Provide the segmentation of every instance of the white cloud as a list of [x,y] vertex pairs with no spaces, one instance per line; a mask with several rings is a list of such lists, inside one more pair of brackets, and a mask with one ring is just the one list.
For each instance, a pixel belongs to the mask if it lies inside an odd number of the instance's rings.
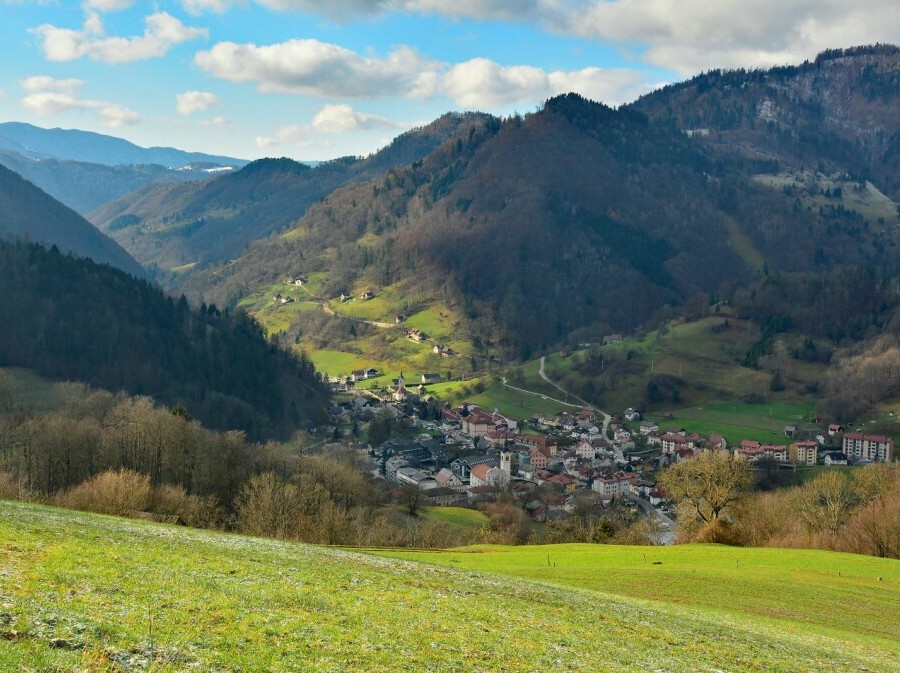
[[610,105],[617,105],[633,100],[639,95],[654,88],[638,72],[625,69],[612,69],[590,68],[574,71],[558,71],[548,72],[536,67],[524,65],[505,67],[487,59],[478,58],[458,64],[449,70],[443,81],[443,89],[457,104],[471,108],[488,109],[529,102],[533,103],[561,93],[575,92]]
[[72,78],[68,79],[58,79],[48,76],[30,76],[20,81],[21,86],[27,91],[32,92],[51,90],[71,94],[80,86],[84,83],[82,80]]
[[211,119],[198,121],[198,124],[203,127],[207,127],[224,129],[231,128],[232,124],[225,117],[217,116]]
[[485,58],[477,58],[455,65],[444,78],[444,89],[457,103],[466,107],[490,108],[525,101],[535,101],[546,97],[550,89],[547,74],[541,69],[531,66],[521,66],[504,67]]
[[233,5],[238,4],[237,0],[182,0],[181,4],[189,14],[197,15],[206,12],[212,12],[222,14],[226,12]]
[[279,128],[276,132],[274,137],[257,137],[256,142],[257,146],[261,148],[267,148],[285,144],[289,144],[301,147],[308,147],[314,144],[309,138],[309,128],[298,125],[288,125]]
[[105,37],[102,20],[96,12],[91,11],[87,14],[82,30],[64,29],[46,23],[32,31],[38,36],[46,59],[52,61],[70,61],[84,57],[108,63],[119,63],[143,60],[164,56],[170,49],[182,43],[207,36],[208,30],[185,26],[180,20],[163,11],[146,17],[145,21],[146,27],[143,35],[130,37]]
[[871,0],[865,3],[848,3],[841,0],[716,0],[645,0],[641,2],[616,0],[608,2],[594,2],[583,11],[554,17],[554,26],[562,32],[592,39],[601,39],[646,46],[643,57],[647,62],[686,74],[717,67],[766,67],[801,62],[826,48],[878,42],[897,42],[900,38],[900,5],[894,0]]
[[138,113],[122,105],[101,100],[83,99],[77,97],[75,90],[83,83],[79,79],[59,80],[44,76],[35,76],[22,80],[21,84],[29,93],[22,101],[23,107],[41,115],[51,116],[70,111],[89,111],[94,113],[101,124],[107,127],[114,128],[140,123],[140,117]]
[[254,81],[262,92],[287,92],[319,97],[351,98],[400,96],[414,98],[425,98],[433,92],[438,64],[424,57],[413,49],[405,46],[396,48],[383,59],[361,56],[345,48],[311,39],[295,40],[267,46],[221,42],[195,56],[197,66],[217,77],[238,82]]
[[[628,0],[331,0],[254,0],[274,10],[297,10],[343,19],[393,12],[414,12],[460,18],[533,24],[553,33],[620,44],[629,49],[637,48],[641,59],[653,65],[686,74],[717,67],[761,67],[800,62],[827,48],[865,44],[900,42],[900,4],[895,0],[869,0],[865,3],[842,0]],[[204,4],[231,4],[233,0],[183,0]]]
[[194,90],[176,94],[176,107],[178,114],[185,116],[189,116],[195,112],[204,111],[214,106],[221,105],[221,101],[214,93],[204,92]]
[[104,12],[121,10],[129,7],[133,4],[133,0],[85,0],[84,5],[85,9],[91,9]]
[[335,105],[331,104],[323,107],[314,117],[311,125],[313,130],[320,133],[329,133],[336,134],[364,130],[394,130],[401,127],[385,118],[356,111],[350,105],[344,104]]

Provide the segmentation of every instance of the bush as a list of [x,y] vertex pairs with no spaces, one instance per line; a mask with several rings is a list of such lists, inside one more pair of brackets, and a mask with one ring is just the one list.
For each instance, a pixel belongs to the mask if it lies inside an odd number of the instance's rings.
[[117,471],[106,471],[91,478],[81,484],[59,494],[55,498],[56,504],[69,508],[115,515],[130,515],[134,513],[147,511],[151,501],[152,488],[149,477],[127,469],[121,469]]

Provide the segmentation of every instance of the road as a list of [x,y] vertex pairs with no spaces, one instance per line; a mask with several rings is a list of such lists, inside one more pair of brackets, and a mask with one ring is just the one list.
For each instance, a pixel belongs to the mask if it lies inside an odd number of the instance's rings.
[[627,501],[635,504],[643,510],[646,516],[651,517],[655,520],[659,528],[659,532],[652,535],[654,544],[667,545],[672,545],[675,541],[675,522],[654,507],[647,501],[637,497],[628,497]]
[[[579,407],[589,409],[602,415],[603,419],[603,423],[601,433],[604,438],[608,437],[608,428],[611,418],[610,414],[595,407],[584,400],[565,390],[555,382],[550,379],[545,372],[545,362],[546,358],[542,356],[540,362],[539,374],[543,380],[561,392],[566,396],[576,400],[580,403]],[[568,405],[572,407],[577,405]]]

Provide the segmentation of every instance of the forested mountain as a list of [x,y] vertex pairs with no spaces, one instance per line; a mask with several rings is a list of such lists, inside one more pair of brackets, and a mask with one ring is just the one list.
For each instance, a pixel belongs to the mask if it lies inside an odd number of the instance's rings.
[[169,405],[181,404],[195,417],[214,429],[241,429],[252,439],[289,436],[294,430],[322,419],[327,395],[311,363],[269,345],[257,324],[243,313],[230,314],[205,305],[193,311],[184,298],[177,302],[149,283],[115,269],[20,241],[0,244],[0,355],[0,366],[26,367],[53,379],[82,381],[98,387],[149,396]]
[[101,206],[150,184],[178,183],[208,179],[222,169],[210,164],[194,164],[176,169],[172,169],[157,165],[109,165],[48,158],[40,159],[28,157],[11,151],[0,151],[0,164],[18,173],[62,203],[83,215]]
[[222,166],[243,166],[248,161],[231,157],[184,151],[167,147],[143,148],[123,139],[81,130],[46,129],[19,122],[0,123],[0,149],[10,150],[26,156],[37,158],[51,158],[109,165],[132,164],[154,164],[174,168],[194,163],[210,163]]
[[846,173],[853,178],[870,180],[897,202],[900,196],[900,47],[887,45],[823,51],[813,62],[767,70],[714,70],[646,95],[630,106],[654,119],[669,122],[692,134],[724,162],[776,162],[781,171],[810,168],[824,174]]
[[[864,265],[877,266],[879,283],[896,271],[897,204],[884,194],[891,191],[888,167],[899,121],[900,88],[892,85],[900,64],[897,49],[877,47],[820,57],[818,80],[809,80],[814,64],[768,72],[708,74],[709,87],[678,85],[617,111],[572,94],[551,99],[535,114],[503,120],[480,120],[422,160],[390,171],[385,178],[346,186],[311,208],[293,231],[255,244],[223,273],[215,269],[188,281],[189,294],[228,303],[298,269],[326,273],[325,296],[406,282],[425,295],[462,308],[470,336],[497,345],[508,356],[522,357],[577,334],[593,340],[605,333],[651,324],[694,297],[732,299],[736,290],[772,273],[803,273]],[[845,110],[825,115],[858,145],[813,131],[823,120],[823,105],[795,97],[789,122],[798,137],[780,155],[770,150],[787,131],[759,117],[759,111],[781,110],[782,103],[765,104],[779,91],[777,84],[740,87],[743,81],[772,82],[787,76],[783,89],[822,91],[835,98],[866,84],[876,110],[856,116]],[[702,111],[722,108],[703,100],[730,100],[740,94],[745,115],[733,116],[731,131],[722,133]],[[883,148],[861,159],[866,139],[883,138]],[[788,81],[794,70],[807,85]]]
[[302,216],[310,205],[348,182],[369,180],[383,175],[391,166],[409,164],[426,155],[448,138],[486,116],[473,113],[445,115],[428,126],[405,133],[393,141],[390,146],[366,158],[345,158],[323,163],[313,167],[287,159],[265,159],[251,163],[240,171],[222,176],[209,182],[147,187],[98,209],[89,215],[89,219],[120,242],[147,266],[160,270],[162,282],[167,282],[166,272],[176,270],[183,275],[212,263],[224,261],[238,255],[248,243],[286,228]]
[[0,165],[0,239],[19,239],[23,238],[50,246],[55,245],[61,250],[90,258],[99,263],[110,264],[136,276],[143,277],[146,271],[120,246],[75,212],[57,201],[18,174]]

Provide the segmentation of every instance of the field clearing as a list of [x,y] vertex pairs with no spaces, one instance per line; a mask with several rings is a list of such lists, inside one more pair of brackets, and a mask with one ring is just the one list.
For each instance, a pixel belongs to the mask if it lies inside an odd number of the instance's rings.
[[[559,391],[553,389],[546,395],[535,395],[513,390],[504,386],[499,382],[491,384],[485,392],[468,397],[469,401],[490,410],[496,407],[500,412],[517,419],[524,419],[536,415],[554,415],[562,411],[576,411],[580,406],[571,407],[560,404],[548,398],[551,395],[560,400],[563,396]],[[527,388],[527,386],[509,382],[518,387]],[[573,404],[578,404],[573,400]]]
[[[465,530],[477,530],[489,522],[488,517],[480,511],[461,507],[422,507],[416,519],[434,521],[449,525]],[[410,519],[406,513],[404,505],[391,505],[391,509]]]
[[659,414],[647,414],[648,418],[658,423],[662,428],[671,427],[684,427],[687,431],[709,436],[710,431],[724,435],[730,444],[737,444],[743,439],[756,440],[765,443],[786,444],[791,441],[784,433],[784,426],[793,425],[799,429],[818,429],[808,421],[815,413],[815,403],[803,401],[769,401],[761,404],[748,404],[741,402],[724,402],[702,407],[677,409],[672,411],[672,419],[665,419]]
[[[0,670],[79,671],[151,670],[157,673],[180,671],[598,671],[818,671],[829,673],[863,670],[886,673],[900,668],[897,633],[891,609],[899,600],[897,561],[765,550],[774,560],[758,556],[754,550],[619,548],[579,545],[437,553],[426,563],[336,549],[201,531],[0,501],[0,601],[2,605]],[[704,606],[719,595],[771,602],[787,612],[771,616]],[[521,552],[522,574],[550,571],[535,582],[502,570]],[[492,565],[490,572],[446,565],[462,566],[464,557]],[[657,591],[683,597],[683,602],[641,598]],[[810,614],[794,614],[795,600],[810,599]],[[388,553],[426,559],[427,555],[392,550]],[[616,594],[624,585],[633,595]],[[835,595],[834,608],[824,598]]]
[[2,367],[0,371],[0,385],[5,381],[8,385],[13,404],[40,413],[54,410],[60,406],[61,402],[60,396],[55,386],[55,382],[44,378],[29,370],[13,367]]
[[444,551],[388,551],[379,553],[397,558],[412,559],[443,566],[535,580],[632,597],[638,597],[735,615],[752,615],[786,631],[801,632],[807,630],[836,637],[852,635],[852,639],[886,648],[900,656],[900,624],[896,619],[896,606],[900,604],[900,561],[814,550],[745,549],[712,545],[685,545],[670,547],[624,547],[609,545],[560,545],[512,547],[482,546]]

